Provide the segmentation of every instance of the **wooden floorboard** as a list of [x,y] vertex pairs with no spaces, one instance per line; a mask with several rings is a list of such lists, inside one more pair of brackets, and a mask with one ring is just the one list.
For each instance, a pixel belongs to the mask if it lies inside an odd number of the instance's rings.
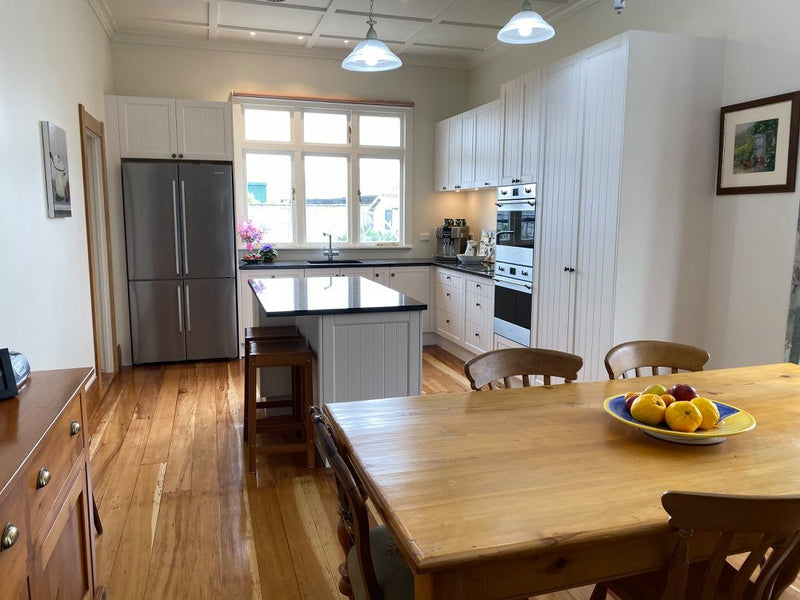
[[[180,598],[271,600],[340,600],[337,568],[342,558],[336,536],[337,504],[332,478],[324,469],[307,470],[304,455],[258,456],[256,474],[244,473],[242,430],[243,398],[243,361],[216,361],[121,369],[90,422],[92,437],[90,450],[94,490],[105,532],[96,541],[98,582],[108,586],[111,600],[175,599]],[[423,355],[423,393],[457,392],[470,389],[461,360],[436,346],[428,346]],[[592,587],[539,596],[541,600],[588,600]],[[800,600],[800,593],[792,588],[782,598]]]

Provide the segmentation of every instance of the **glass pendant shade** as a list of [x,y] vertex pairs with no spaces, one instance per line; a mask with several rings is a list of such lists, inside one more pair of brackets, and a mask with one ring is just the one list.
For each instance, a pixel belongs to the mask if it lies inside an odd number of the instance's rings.
[[402,61],[383,42],[379,40],[373,26],[375,21],[368,21],[370,26],[365,40],[361,41],[342,62],[342,68],[352,71],[365,72],[376,72],[392,70],[402,66]]
[[497,39],[503,43],[512,44],[529,44],[541,42],[551,39],[555,34],[553,27],[549,24],[537,13],[530,10],[530,3],[526,0],[523,3],[521,12],[517,13],[497,34]]

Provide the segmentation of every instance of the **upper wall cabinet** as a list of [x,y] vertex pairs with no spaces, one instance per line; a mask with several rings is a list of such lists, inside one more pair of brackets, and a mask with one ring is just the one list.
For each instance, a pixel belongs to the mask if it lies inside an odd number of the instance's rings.
[[436,123],[435,141],[434,191],[456,191],[469,188],[492,187],[497,186],[498,180],[501,130],[501,119],[500,100],[492,102]]
[[501,89],[502,119],[502,155],[500,163],[500,185],[508,185],[525,182],[537,182],[539,178],[538,168],[542,129],[542,70],[538,69],[530,74],[504,84]]
[[223,102],[208,102],[157,98],[117,97],[121,156],[125,158],[181,159],[200,160],[233,160],[232,131],[231,104]]

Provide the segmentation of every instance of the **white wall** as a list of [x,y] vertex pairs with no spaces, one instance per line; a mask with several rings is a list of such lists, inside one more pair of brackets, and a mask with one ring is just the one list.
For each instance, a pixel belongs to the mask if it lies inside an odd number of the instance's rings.
[[[735,196],[715,196],[713,200],[713,220],[705,337],[706,343],[712,355],[711,367],[783,362],[787,316],[800,200],[800,191],[790,194],[754,194]],[[795,0],[771,0],[754,6],[751,2],[735,0],[736,10],[729,26],[722,103],[728,105],[793,91],[800,90],[800,43],[797,36],[797,24],[800,20],[800,4]]]
[[[3,283],[0,298],[0,345],[24,352],[35,370],[93,365],[92,327],[78,115],[78,103],[83,103],[89,112],[101,120],[104,114],[103,93],[111,74],[110,43],[86,0],[32,0],[25,2],[3,0],[4,17],[0,22],[0,197],[0,236],[3,258],[0,274]],[[51,121],[66,130],[73,217],[64,219],[48,219],[47,214],[39,121]]]

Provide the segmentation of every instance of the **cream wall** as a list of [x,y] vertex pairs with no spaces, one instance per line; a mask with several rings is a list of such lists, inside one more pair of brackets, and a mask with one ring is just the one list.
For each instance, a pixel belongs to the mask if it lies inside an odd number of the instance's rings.
[[[0,239],[2,243],[0,314],[0,345],[24,352],[35,370],[93,365],[94,361],[78,113],[78,103],[83,103],[89,112],[101,120],[104,115],[103,92],[110,82],[111,67],[110,42],[85,0],[32,0],[25,2],[3,0],[4,19],[0,20],[0,194]],[[47,214],[39,121],[49,120],[66,130],[73,216],[65,219],[48,219]]]

